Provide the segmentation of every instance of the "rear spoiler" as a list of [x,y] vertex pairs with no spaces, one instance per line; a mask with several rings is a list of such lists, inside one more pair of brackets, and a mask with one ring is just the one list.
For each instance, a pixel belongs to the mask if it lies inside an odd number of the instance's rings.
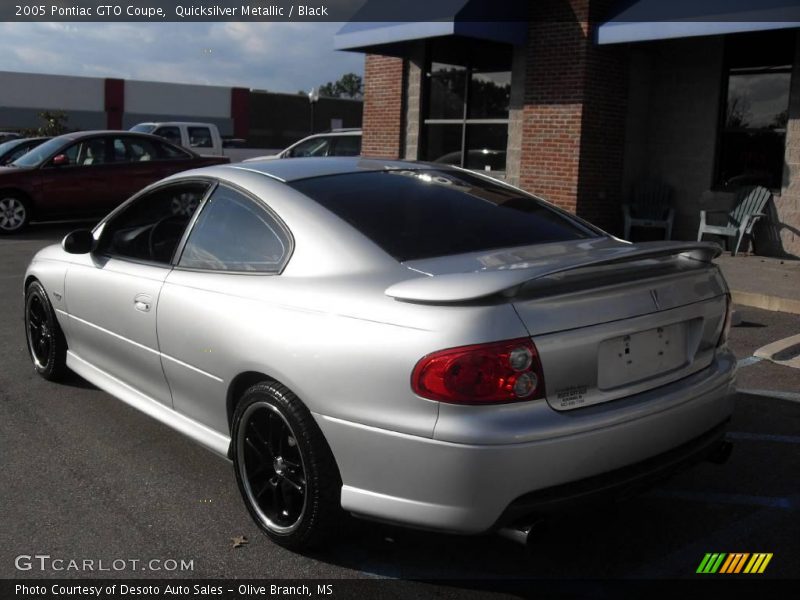
[[596,249],[589,253],[577,255],[569,254],[559,257],[550,257],[497,269],[484,269],[477,271],[420,277],[403,281],[386,288],[385,294],[398,300],[435,303],[462,302],[483,298],[503,292],[513,296],[520,286],[531,281],[566,272],[589,267],[671,256],[709,263],[721,253],[721,247],[714,243],[704,242],[647,242],[638,244]]

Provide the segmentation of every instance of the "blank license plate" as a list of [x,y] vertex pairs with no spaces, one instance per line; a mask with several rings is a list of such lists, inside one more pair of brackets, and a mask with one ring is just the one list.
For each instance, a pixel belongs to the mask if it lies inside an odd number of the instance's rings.
[[646,380],[684,366],[687,360],[686,323],[679,323],[609,339],[600,343],[598,362],[598,387],[605,390]]

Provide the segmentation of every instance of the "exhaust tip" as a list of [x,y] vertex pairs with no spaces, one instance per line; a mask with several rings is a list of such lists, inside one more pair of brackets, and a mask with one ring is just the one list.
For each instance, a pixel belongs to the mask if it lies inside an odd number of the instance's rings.
[[500,536],[504,538],[522,545],[523,546],[529,548],[532,540],[532,532],[542,532],[545,528],[545,523],[543,519],[539,519],[532,522],[513,525],[499,529],[496,533]]

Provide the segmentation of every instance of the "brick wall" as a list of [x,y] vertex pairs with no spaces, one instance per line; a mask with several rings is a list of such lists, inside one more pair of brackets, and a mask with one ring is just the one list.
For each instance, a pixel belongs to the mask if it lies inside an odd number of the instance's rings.
[[627,49],[597,46],[592,42],[593,30],[605,12],[607,1],[597,0],[547,0],[533,5],[527,52],[519,180],[520,186],[549,200],[601,226],[615,231],[619,231],[627,81]]
[[775,197],[768,209],[769,218],[757,226],[756,235],[762,234],[760,239],[766,237],[769,241],[768,249],[772,255],[800,257],[800,33],[798,33],[794,64],[791,83],[786,141],[785,160],[783,175],[783,187],[780,195]]
[[373,157],[397,159],[403,155],[403,127],[405,72],[404,59],[367,54],[365,62],[362,155],[366,157]]

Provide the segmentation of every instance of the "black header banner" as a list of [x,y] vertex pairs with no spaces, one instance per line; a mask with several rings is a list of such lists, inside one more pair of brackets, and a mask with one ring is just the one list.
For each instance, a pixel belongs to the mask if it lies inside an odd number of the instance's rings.
[[[266,0],[4,0],[0,5],[0,21],[19,22],[170,22],[198,21],[347,22],[420,22],[441,21],[482,22],[515,22],[537,20],[575,20],[577,14],[568,0]],[[619,0],[600,3],[605,9],[599,14],[592,8],[591,20],[685,22],[763,21],[800,24],[800,0]]]

